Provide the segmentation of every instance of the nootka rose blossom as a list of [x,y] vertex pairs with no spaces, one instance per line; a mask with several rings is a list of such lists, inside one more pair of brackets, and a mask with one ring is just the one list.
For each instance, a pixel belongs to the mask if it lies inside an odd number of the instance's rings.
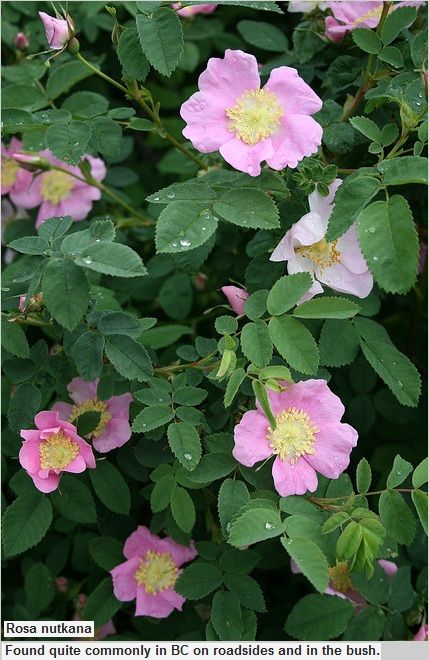
[[257,401],[257,409],[245,412],[239,424],[235,426],[233,454],[237,461],[246,466],[250,467],[273,456],[275,458],[272,468],[274,486],[281,496],[298,495],[315,491],[318,483],[317,472],[331,479],[336,479],[348,466],[352,449],[356,446],[358,437],[356,430],[349,425],[340,421],[345,411],[342,401],[329,389],[326,381],[321,379],[312,379],[294,384],[282,383],[284,391],[279,392],[267,391],[272,412],[276,423],[274,429]]
[[317,8],[322,10],[326,9],[326,2],[320,2],[317,0],[290,0],[287,4],[287,8],[289,12],[294,12],[308,13],[312,11]]
[[[2,142],[1,147],[1,195],[9,194],[10,199],[15,205],[20,206],[19,201],[20,195],[26,191],[31,186],[32,180],[32,174],[21,168],[16,160],[12,155],[16,153],[21,149],[22,145],[21,141],[13,137],[10,142],[7,148]],[[32,208],[37,205],[37,200],[33,205],[24,208]]]
[[304,157],[316,153],[322,138],[322,127],[310,116],[322,109],[322,101],[298,74],[296,69],[284,66],[273,69],[265,86],[261,89],[257,59],[253,56],[240,50],[227,49],[223,58],[210,58],[206,69],[198,79],[199,91],[193,94],[181,107],[180,114],[187,124],[183,132],[197,150],[203,153],[218,151],[231,166],[252,176],[258,176],[261,171],[261,162],[265,160],[271,169],[280,170],[287,166],[294,168]]
[[245,289],[230,285],[229,286],[225,286],[221,289],[223,293],[227,299],[229,304],[235,313],[240,317],[244,312],[244,305],[249,296],[249,294]]
[[74,423],[80,415],[89,412],[99,412],[100,420],[97,426],[91,433],[91,440],[95,449],[101,453],[105,453],[124,445],[131,438],[131,430],[129,422],[129,407],[134,398],[130,393],[114,396],[105,401],[99,400],[97,396],[97,387],[100,379],[90,382],[86,382],[79,378],[74,378],[67,386],[70,397],[73,401],[74,405],[63,402],[57,402],[51,409],[59,414],[61,419]]
[[95,468],[96,464],[92,449],[89,444],[78,435],[76,427],[72,424],[60,419],[58,412],[52,411],[40,411],[34,419],[37,430],[21,430],[20,434],[24,441],[19,453],[19,462],[32,479],[37,489],[45,493],[52,492],[58,488],[62,472],[80,473],[89,468]]
[[110,571],[113,579],[113,588],[115,596],[119,601],[131,601],[136,599],[136,616],[146,615],[156,618],[166,618],[176,609],[181,611],[186,599],[173,590],[180,572],[180,568],[183,564],[192,560],[196,557],[197,553],[193,542],[187,547],[180,545],[168,537],[162,539],[151,533],[145,526],[140,526],[126,540],[123,551],[126,561],[117,566]]
[[[25,189],[21,187],[10,195],[13,202],[23,208],[33,208],[40,205],[36,221],[36,228],[45,220],[51,217],[70,215],[75,222],[85,219],[92,208],[94,201],[100,199],[102,192],[97,188],[70,175],[73,174],[82,178],[82,173],[78,166],[70,166],[55,158],[49,150],[41,151],[39,156],[52,165],[62,167],[66,172],[53,170],[45,171],[35,177],[31,184]],[[93,157],[89,155],[84,155],[83,159],[89,162],[91,169],[91,176],[98,181],[102,181],[106,174],[106,167],[102,159]]]
[[[358,0],[348,1],[335,1],[328,0],[325,4],[331,11],[333,15],[325,18],[325,36],[332,41],[336,42],[342,40],[347,33],[357,28],[377,28],[382,12],[383,6],[383,2],[379,0],[370,0],[362,1]],[[412,6],[419,7],[425,2],[417,0],[416,1],[394,2],[389,11],[393,11],[404,6]]]
[[308,196],[310,212],[305,215],[288,230],[270,257],[270,261],[287,261],[287,273],[310,272],[314,283],[299,301],[303,302],[324,291],[323,284],[338,292],[351,294],[361,298],[368,296],[373,287],[373,279],[360,249],[354,224],[341,237],[329,243],[325,237],[330,216],[332,212],[334,196],[343,181],[336,179],[330,184],[328,197],[323,197],[316,190]]
[[195,15],[200,14],[209,14],[215,11],[217,4],[211,3],[205,3],[197,5],[193,5],[187,6],[182,8],[181,2],[177,2],[172,4],[172,8],[175,9],[176,13],[180,16],[185,18],[189,18]]
[[51,49],[54,50],[60,50],[67,44],[74,34],[74,25],[70,17],[66,19],[59,19],[51,16],[44,12],[38,12],[40,18],[44,26],[46,38]]
[[428,624],[422,624],[420,628],[413,638],[413,641],[428,641]]

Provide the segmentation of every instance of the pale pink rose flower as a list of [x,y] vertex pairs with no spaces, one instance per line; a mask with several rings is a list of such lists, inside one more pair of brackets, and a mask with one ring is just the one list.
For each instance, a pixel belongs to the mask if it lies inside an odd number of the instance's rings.
[[115,597],[120,601],[131,601],[136,599],[136,616],[150,616],[156,618],[166,618],[176,609],[181,611],[186,599],[175,591],[174,587],[178,577],[181,573],[180,568],[183,564],[192,560],[196,557],[197,553],[192,540],[189,547],[182,546],[169,537],[162,539],[151,533],[145,526],[140,526],[126,540],[123,552],[127,560],[111,570]]
[[189,18],[200,13],[203,14],[209,14],[215,11],[217,4],[212,3],[208,3],[196,5],[192,5],[181,8],[181,2],[176,2],[172,4],[172,8],[175,10],[178,15],[182,17]]
[[[371,29],[377,27],[382,13],[383,3],[381,0],[370,0],[362,1],[358,0],[348,1],[336,1],[328,0],[325,4],[331,11],[333,15],[325,18],[325,36],[332,41],[341,41],[347,33],[357,28],[367,28]],[[413,6],[418,7],[424,4],[424,0],[411,0],[402,2],[394,2],[391,12],[403,6]]]
[[276,426],[274,430],[258,402],[256,402],[256,409],[245,412],[239,424],[235,426],[234,433],[235,446],[232,452],[237,461],[248,467],[274,456],[272,471],[275,488],[281,496],[298,495],[315,491],[318,483],[317,472],[331,479],[337,479],[349,464],[352,448],[356,446],[358,438],[356,430],[349,425],[340,421],[345,411],[342,401],[329,389],[326,381],[321,379],[312,379],[294,384],[283,383],[284,392],[267,391]]
[[57,402],[51,409],[58,412],[61,419],[73,422],[82,414],[88,412],[100,412],[100,421],[97,427],[90,435],[94,448],[102,454],[124,445],[131,438],[131,430],[129,422],[129,407],[134,398],[130,393],[114,396],[105,401],[97,399],[97,388],[99,379],[88,383],[76,376],[67,386],[68,392],[75,405],[64,402]]
[[317,8],[325,11],[327,2],[320,2],[317,0],[290,0],[287,5],[288,12],[296,13],[294,12],[308,13],[312,11]]
[[359,247],[355,225],[351,226],[341,237],[332,242],[327,242],[325,237],[336,191],[343,181],[336,178],[329,186],[329,195],[323,198],[316,190],[308,196],[310,212],[305,215],[288,230],[271,255],[270,261],[286,261],[288,273],[309,272],[313,279],[313,286],[301,297],[300,304],[323,292],[323,284],[338,292],[351,294],[361,298],[367,297],[373,286],[373,279]]
[[413,641],[428,641],[428,624],[422,624],[420,628],[413,638]]
[[322,138],[322,127],[310,116],[322,109],[322,101],[298,74],[296,69],[284,66],[273,69],[265,86],[261,90],[257,59],[253,56],[240,50],[226,50],[223,58],[209,58],[206,69],[198,79],[199,91],[193,94],[181,107],[180,114],[187,124],[183,132],[197,150],[203,153],[218,151],[231,166],[252,176],[258,176],[261,171],[261,162],[265,160],[272,169],[281,170],[287,166],[294,168],[304,157],[316,153]]
[[[32,174],[24,169],[20,168],[18,162],[11,156],[22,148],[22,142],[13,136],[7,148],[2,142],[1,147],[1,195],[9,194],[11,200],[15,205],[19,205],[15,200],[15,195],[23,193],[31,186],[32,180]],[[32,208],[37,205],[37,202],[32,205],[24,208]]]
[[95,468],[96,464],[92,449],[89,444],[78,435],[76,427],[70,423],[60,419],[57,411],[40,411],[34,419],[37,430],[21,430],[20,434],[24,441],[19,453],[19,462],[32,479],[37,489],[44,493],[48,493],[57,490],[62,472],[79,473],[83,472],[88,468]]
[[38,14],[44,26],[46,38],[51,49],[56,50],[60,50],[67,44],[74,32],[74,27],[71,19],[67,20],[54,18],[44,12],[39,11]]
[[23,51],[27,49],[29,45],[29,41],[27,37],[24,32],[21,32],[17,33],[14,39],[14,44],[17,49],[21,51]]
[[249,294],[245,289],[230,285],[229,286],[225,286],[221,289],[223,293],[227,299],[229,304],[235,313],[240,317],[244,312],[244,305],[249,296]]

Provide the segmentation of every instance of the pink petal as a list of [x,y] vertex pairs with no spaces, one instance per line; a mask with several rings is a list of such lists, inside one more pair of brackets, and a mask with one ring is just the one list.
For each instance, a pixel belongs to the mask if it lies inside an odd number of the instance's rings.
[[132,433],[129,422],[127,420],[120,418],[112,418],[108,423],[102,433],[98,437],[94,437],[92,441],[96,450],[102,453],[105,453],[122,446],[130,439]]
[[292,464],[288,461],[281,461],[278,456],[274,462],[272,470],[275,488],[281,496],[298,495],[302,495],[308,491],[313,492],[316,490],[318,482],[316,472],[306,461],[303,457],[298,458],[297,464]]
[[327,16],[325,19],[325,35],[330,41],[334,42],[338,42],[342,41],[344,37],[347,32],[347,28],[344,26],[339,24],[337,20],[331,16]]
[[110,572],[112,576],[114,596],[121,601],[131,601],[136,597],[137,587],[137,582],[135,578],[135,573],[139,567],[141,559],[138,556],[131,558],[115,567]]
[[150,595],[146,593],[143,586],[140,587],[137,587],[136,604],[136,616],[142,616],[140,615],[150,616],[156,618],[165,618],[169,616],[174,609],[174,605],[172,605],[162,598],[162,593]]
[[238,170],[246,173],[252,176],[259,176],[261,169],[260,165],[263,160],[268,161],[273,156],[274,152],[273,145],[270,137],[254,145],[250,145],[237,138],[234,138],[220,146],[219,151],[223,158],[233,167]]
[[65,469],[64,467],[64,472],[76,473],[80,473],[84,472],[87,466],[85,461],[83,457],[79,454]]
[[79,451],[80,455],[86,463],[86,467],[93,469],[96,468],[96,462],[91,445],[81,438],[74,433],[72,437],[79,446]]
[[65,199],[60,202],[59,208],[59,212],[63,215],[70,215],[74,221],[79,221],[85,219],[91,210],[92,206],[92,201],[89,201],[82,197],[78,195],[73,195],[72,197]]
[[305,412],[309,415],[310,421],[320,429],[330,423],[338,423],[346,410],[339,397],[334,394],[328,386],[326,380],[320,379],[309,379],[290,385],[286,391],[277,395],[281,398],[283,409],[292,407]]
[[40,442],[41,438],[40,435],[41,437],[40,431],[36,430],[28,430],[24,429],[20,431],[20,436],[26,440],[31,441]]
[[41,225],[43,221],[52,217],[56,217],[60,215],[59,210],[59,205],[54,205],[46,201],[42,201],[41,205],[39,209],[35,225],[37,229]]
[[227,130],[228,120],[225,111],[227,107],[223,98],[215,96],[202,92],[196,92],[181,106],[180,113],[181,117],[188,123],[183,131],[183,135],[192,142],[194,147],[203,153],[209,153],[218,150],[221,145],[232,139],[233,134]]
[[59,413],[59,416],[61,420],[67,421],[71,415],[73,407],[72,405],[61,401],[54,404],[51,409],[52,410]]
[[305,454],[305,460],[316,470],[325,476],[332,479],[337,479],[342,472],[348,467],[352,448],[356,446],[358,438],[358,434],[354,428],[347,424],[343,423],[331,423],[323,426],[315,436],[315,441],[313,446],[315,454]]
[[[22,467],[30,473],[36,473],[40,468],[40,456],[39,452],[40,442],[38,437],[37,440],[33,439],[25,440],[21,447],[19,454],[19,461]],[[37,431],[32,432],[38,435]]]
[[287,166],[295,168],[302,159],[306,156],[310,156],[316,153],[322,141],[322,127],[310,116],[298,114],[290,115],[286,113],[281,120],[281,128],[278,133],[271,136],[274,149],[274,155],[267,159],[267,164],[275,170],[280,170]]
[[66,386],[70,396],[70,397],[75,403],[79,405],[90,399],[96,398],[99,379],[91,382],[87,382],[80,378],[76,377]]
[[101,158],[97,158],[87,154],[82,157],[90,162],[91,168],[91,176],[95,178],[96,180],[101,181],[105,178],[106,174],[106,166],[104,162]]
[[355,226],[353,225],[338,239],[337,248],[341,255],[341,263],[351,272],[355,274],[361,274],[368,271],[368,267],[362,253],[359,245]]
[[315,93],[309,85],[299,76],[298,71],[294,68],[285,66],[281,66],[272,70],[264,89],[273,92],[287,113],[304,115],[306,114],[311,115],[319,111],[322,107],[322,101]]
[[129,406],[133,400],[133,396],[129,393],[127,393],[118,396],[114,396],[107,400],[107,412],[113,417],[118,418],[129,419]]
[[159,594],[162,599],[175,609],[181,611],[184,603],[186,602],[186,598],[185,598],[176,592],[172,589],[165,589]]
[[343,182],[341,179],[335,179],[329,186],[329,193],[325,198],[315,189],[308,197],[310,211],[317,213],[322,218],[326,221],[326,225],[327,227],[327,222],[332,212],[332,209],[335,196],[338,189]]
[[39,185],[39,181],[37,177],[32,183],[32,177],[30,172],[24,172],[24,170],[20,170],[17,176],[17,180],[14,185],[9,195],[13,203],[21,208],[30,209],[36,207],[41,203],[42,199],[40,195]]
[[318,280],[338,292],[347,293],[354,295],[360,298],[367,298],[373,287],[373,279],[372,275],[369,271],[359,274],[355,274],[351,272],[342,264],[338,263],[322,270],[317,267],[315,269],[315,274]]
[[265,416],[254,410],[245,412],[239,424],[235,426],[234,433],[234,437],[235,445],[232,452],[235,459],[242,464],[248,467],[254,466],[254,464],[271,456],[272,452],[266,437],[268,430],[269,423]]
[[59,422],[60,420],[59,413],[55,411],[42,411],[35,415],[34,422],[39,430],[43,430],[51,428],[60,426]]
[[260,88],[260,80],[257,61],[254,56],[239,50],[234,50],[226,49],[223,59],[219,58],[209,58],[206,70],[201,74],[198,80],[198,84],[200,91],[205,92],[216,98],[222,98],[227,108],[235,105],[237,98],[246,91]]
[[46,478],[41,478],[38,474],[32,473],[34,474],[29,474],[38,490],[44,493],[48,493],[52,492],[57,489],[59,484],[60,478],[59,474],[52,473]]
[[161,539],[150,532],[150,530],[143,526],[139,526],[136,531],[131,534],[126,540],[123,551],[125,557],[128,559],[135,557],[145,557],[146,553],[150,550],[157,552]]
[[382,569],[388,576],[392,576],[395,575],[398,570],[398,566],[393,562],[388,560],[379,559],[378,562],[379,565]]
[[245,302],[249,296],[248,292],[244,289],[234,286],[224,286],[221,290],[227,299],[229,304],[235,313],[240,316],[244,313],[244,306]]
[[324,218],[315,212],[309,212],[303,216],[300,220],[293,225],[288,232],[293,240],[295,247],[297,244],[301,245],[308,246],[318,242],[324,238],[328,224],[328,217]]
[[161,540],[159,546],[161,552],[166,552],[170,554],[173,560],[178,567],[185,563],[193,560],[198,554],[196,550],[193,541],[190,546],[184,546],[176,542],[168,537]]

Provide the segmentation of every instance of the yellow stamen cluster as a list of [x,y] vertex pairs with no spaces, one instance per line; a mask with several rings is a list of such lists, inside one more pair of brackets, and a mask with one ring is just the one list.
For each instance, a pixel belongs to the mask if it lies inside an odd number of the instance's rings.
[[288,460],[291,464],[296,463],[299,457],[304,454],[315,454],[314,445],[315,435],[319,430],[310,420],[308,414],[301,410],[292,407],[278,414],[275,419],[276,423],[275,429],[269,427],[267,437],[274,454],[277,454],[282,461]]
[[338,239],[328,243],[324,237],[318,242],[308,246],[299,246],[294,249],[296,253],[304,257],[309,259],[322,270],[331,266],[335,263],[340,263],[341,254],[337,248]]
[[328,570],[330,586],[337,591],[341,593],[345,593],[349,590],[353,588],[353,585],[350,577],[348,563],[344,561],[345,562],[338,562],[334,567],[330,567]]
[[61,430],[57,433],[51,435],[39,445],[39,452],[41,469],[64,469],[79,455],[79,445]]
[[275,94],[267,90],[262,89],[260,90],[250,90],[243,93],[238,99],[235,105],[226,109],[226,115],[230,120],[228,123],[228,131],[235,134],[235,136],[247,144],[252,145],[256,144],[273,134],[279,129],[280,123],[280,119],[285,112],[279,103]]
[[43,174],[41,178],[40,193],[43,199],[53,204],[57,204],[64,199],[68,197],[71,190],[72,190],[74,183],[73,179],[68,173],[54,171],[50,171]]
[[150,550],[146,554],[145,558],[141,560],[139,567],[135,573],[135,578],[139,586],[144,586],[146,593],[153,595],[170,588],[174,586],[178,576],[178,568],[169,553],[161,553]]
[[380,19],[383,7],[381,2],[377,7],[358,17],[352,22],[352,25],[356,26],[361,24],[365,21],[369,20],[373,18],[377,18]]
[[111,415],[106,411],[107,407],[107,402],[101,401],[95,398],[84,401],[82,404],[73,406],[71,414],[68,421],[72,423],[81,415],[88,412],[100,412],[100,420],[96,428],[90,433],[94,437],[98,437],[102,432],[111,418]]
[[17,172],[19,168],[18,163],[12,159],[6,158],[1,158],[1,182],[2,186],[9,186],[13,184],[16,180]]

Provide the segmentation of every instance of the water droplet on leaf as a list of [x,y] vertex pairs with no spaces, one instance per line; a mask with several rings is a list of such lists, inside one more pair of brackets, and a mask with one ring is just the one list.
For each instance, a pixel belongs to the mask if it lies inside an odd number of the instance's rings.
[[265,523],[265,529],[268,530],[273,530],[275,527],[276,526],[272,523],[269,522]]
[[189,461],[190,460],[192,459],[192,455],[189,453],[185,453],[184,456],[185,459]]
[[87,256],[88,257],[83,257],[83,263],[87,265],[88,265],[92,264],[92,260],[93,261],[91,257]]
[[180,245],[183,247],[188,247],[192,244],[191,243],[189,240],[185,239],[181,239],[180,241]]

